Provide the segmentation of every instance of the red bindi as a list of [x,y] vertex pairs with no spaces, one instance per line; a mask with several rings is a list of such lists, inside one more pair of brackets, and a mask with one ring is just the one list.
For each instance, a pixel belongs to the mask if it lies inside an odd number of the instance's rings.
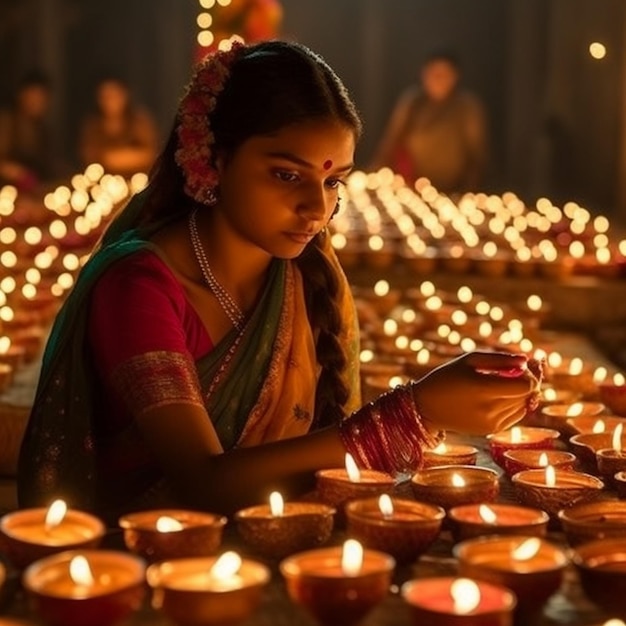
[[326,170],[330,169],[332,166],[332,160],[328,159],[323,164],[323,169]]

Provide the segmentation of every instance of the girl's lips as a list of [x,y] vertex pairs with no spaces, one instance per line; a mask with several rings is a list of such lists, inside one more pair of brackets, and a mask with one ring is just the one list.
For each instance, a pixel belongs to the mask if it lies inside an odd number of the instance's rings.
[[308,243],[315,235],[315,233],[289,233],[289,232],[285,235],[297,243]]

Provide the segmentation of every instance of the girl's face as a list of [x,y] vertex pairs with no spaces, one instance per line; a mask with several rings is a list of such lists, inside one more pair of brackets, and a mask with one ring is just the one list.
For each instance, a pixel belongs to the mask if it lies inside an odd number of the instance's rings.
[[298,256],[315,235],[325,227],[334,210],[347,176],[353,166],[355,143],[354,133],[350,128],[335,121],[317,121],[288,126],[271,135],[255,136],[244,142],[229,161],[219,163],[220,179],[220,202],[216,207],[237,234],[271,256],[282,258],[293,258]]

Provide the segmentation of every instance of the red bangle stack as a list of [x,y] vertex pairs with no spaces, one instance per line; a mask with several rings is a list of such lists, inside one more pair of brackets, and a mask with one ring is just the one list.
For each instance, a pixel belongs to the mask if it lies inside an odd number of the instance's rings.
[[339,433],[347,450],[361,467],[383,471],[392,475],[416,471],[422,465],[423,449],[435,447],[443,438],[443,433],[432,435],[423,424],[415,403],[411,384],[397,387],[381,395],[377,399],[361,408],[340,424]]

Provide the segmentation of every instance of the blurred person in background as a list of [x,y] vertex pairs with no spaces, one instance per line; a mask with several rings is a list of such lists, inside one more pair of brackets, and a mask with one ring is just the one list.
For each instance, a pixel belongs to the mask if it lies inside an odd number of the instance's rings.
[[84,119],[80,129],[79,146],[79,155],[83,167],[95,162],[102,164],[108,173],[130,176],[137,172],[147,172],[151,167],[156,157],[158,148],[157,129],[152,115],[144,108],[132,102],[129,86],[120,77],[106,76],[98,81],[95,91],[95,110]]
[[451,193],[478,190],[483,183],[488,157],[487,125],[483,105],[477,97],[459,87],[461,73],[459,61],[454,53],[444,50],[431,53],[421,66],[418,84],[412,85],[403,92],[397,101],[370,166],[374,170],[386,165],[402,175],[410,185],[419,177],[427,177],[440,192]]

